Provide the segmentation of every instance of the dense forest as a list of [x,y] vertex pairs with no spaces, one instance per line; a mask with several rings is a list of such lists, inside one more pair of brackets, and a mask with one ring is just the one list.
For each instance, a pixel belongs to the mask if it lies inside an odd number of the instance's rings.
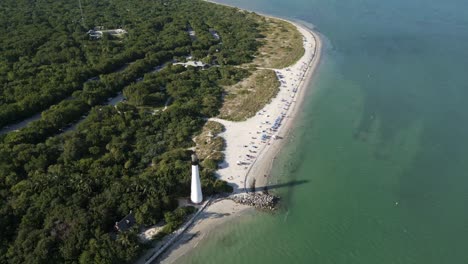
[[[177,198],[187,196],[190,189],[190,147],[195,146],[192,138],[200,132],[208,117],[217,115],[222,103],[223,85],[232,85],[249,75],[249,71],[235,66],[252,60],[258,49],[260,36],[254,14],[197,0],[146,1],[142,0],[72,0],[2,0],[0,7],[0,127],[16,122],[42,111],[41,118],[22,129],[0,136],[0,263],[124,263],[133,261],[144,247],[137,241],[138,226],[148,226],[165,220],[179,223],[183,212],[177,208]],[[201,173],[204,195],[229,191],[229,186],[214,177],[217,160],[207,160]],[[138,225],[129,231],[116,235],[113,229],[114,223],[126,215],[133,211]],[[110,29],[123,28],[129,33],[118,37],[106,34],[100,39],[92,39],[86,32],[96,27]],[[187,67],[171,64],[175,60],[184,60],[189,56],[209,64],[209,68]],[[101,105],[110,97],[122,92],[127,100],[114,106]],[[70,132],[62,133],[64,129],[86,115],[86,119]],[[196,37],[190,37],[189,28],[196,32]]]

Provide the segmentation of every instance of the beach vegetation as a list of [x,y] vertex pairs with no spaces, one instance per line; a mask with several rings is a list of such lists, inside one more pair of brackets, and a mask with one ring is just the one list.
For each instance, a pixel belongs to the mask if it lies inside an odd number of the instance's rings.
[[220,116],[221,118],[233,121],[242,121],[255,115],[259,111],[276,96],[279,90],[280,84],[274,71],[267,69],[260,69],[253,72],[249,77],[234,85],[225,87],[225,94],[223,105],[220,111]]
[[[175,231],[182,226],[185,221],[197,211],[196,207],[190,206],[182,206],[184,207],[179,207],[173,211],[167,212],[164,215],[163,227],[158,231],[156,235],[151,238],[151,241],[158,242],[164,239],[168,235]],[[150,244],[146,244],[145,247],[150,247]]]
[[[200,159],[204,160],[204,162],[208,161],[220,162],[225,158],[222,152],[225,148],[225,142],[223,138],[219,136],[219,133],[223,132],[225,128],[222,124],[214,121],[208,121],[202,129],[200,134],[194,137],[194,141],[196,145],[195,151]],[[216,167],[212,168],[216,170]]]
[[262,44],[259,48],[255,58],[252,63],[253,64],[259,67],[279,69],[285,68],[290,66],[297,62],[304,54],[305,52],[303,45],[303,36],[293,24],[276,18],[257,16],[256,19],[258,20],[260,33],[257,37]]
[[180,226],[181,226],[185,219],[190,215],[196,212],[196,208],[192,206],[183,206],[185,207],[180,207],[171,212],[166,212],[164,215],[164,219],[166,223],[162,231],[168,234],[174,231]]

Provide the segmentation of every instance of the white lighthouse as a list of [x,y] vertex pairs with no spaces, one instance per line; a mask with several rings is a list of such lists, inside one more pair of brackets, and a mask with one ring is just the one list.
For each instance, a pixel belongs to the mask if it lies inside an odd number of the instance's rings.
[[191,159],[192,157],[192,167],[191,188],[191,200],[193,203],[198,204],[202,202],[203,198],[201,188],[201,184],[200,180],[199,171],[198,159],[196,155],[197,154],[192,154]]

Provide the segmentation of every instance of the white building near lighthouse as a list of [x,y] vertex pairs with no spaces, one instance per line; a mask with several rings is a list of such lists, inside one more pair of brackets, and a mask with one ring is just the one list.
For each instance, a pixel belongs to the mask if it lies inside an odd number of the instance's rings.
[[191,202],[197,204],[201,203],[203,200],[199,171],[199,167],[198,160],[196,154],[192,154],[191,159],[192,157],[192,167],[191,188]]

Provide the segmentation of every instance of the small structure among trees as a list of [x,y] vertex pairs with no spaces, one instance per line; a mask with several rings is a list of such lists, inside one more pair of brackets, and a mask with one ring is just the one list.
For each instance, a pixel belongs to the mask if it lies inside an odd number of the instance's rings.
[[117,230],[115,231],[124,232],[130,229],[136,222],[136,220],[131,210],[130,213],[121,220],[118,222],[116,222],[114,228]]
[[113,37],[122,37],[123,35],[129,33],[125,30],[120,28],[118,29],[103,30],[102,27],[95,27],[95,28],[88,31],[87,33],[90,37],[92,39],[101,39],[104,34],[108,34]]

